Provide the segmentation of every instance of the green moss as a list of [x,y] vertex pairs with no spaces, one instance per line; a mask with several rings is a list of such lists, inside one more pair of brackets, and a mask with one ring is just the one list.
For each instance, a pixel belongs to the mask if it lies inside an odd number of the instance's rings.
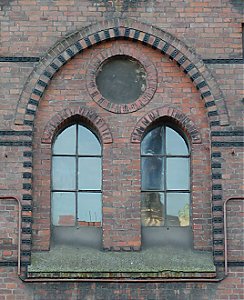
[[52,272],[63,273],[67,273],[78,272],[83,278],[82,273],[87,277],[87,273],[93,273],[92,276],[101,277],[101,273],[105,275],[104,273],[133,273],[133,277],[138,277],[139,273],[151,273],[150,277],[152,277],[163,272],[177,272],[175,273],[184,272],[192,273],[199,272],[215,272],[215,269],[212,258],[212,254],[208,252],[195,251],[170,247],[152,248],[138,252],[105,252],[94,249],[82,247],[78,248],[67,246],[59,246],[61,247],[56,247],[47,252],[40,252],[32,253],[32,260],[31,264],[28,268],[28,271],[32,273],[48,273]]

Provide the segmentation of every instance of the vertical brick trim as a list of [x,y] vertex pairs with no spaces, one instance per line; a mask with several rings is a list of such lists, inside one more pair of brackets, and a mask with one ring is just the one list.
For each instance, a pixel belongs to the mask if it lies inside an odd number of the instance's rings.
[[[27,148],[23,151],[24,162],[23,163],[23,174],[22,201],[21,199],[22,207],[22,214],[21,235],[22,239],[21,240],[21,264],[29,264],[31,257],[31,247],[32,225],[32,211],[33,209],[32,200],[32,149],[31,147]],[[28,243],[25,241],[31,241]]]
[[224,262],[224,231],[223,200],[222,177],[222,155],[218,148],[212,147],[211,161],[212,177],[212,215],[213,237],[213,248],[214,262]]
[[170,34],[153,26],[128,19],[116,19],[118,18],[88,26],[86,29],[66,37],[62,40],[50,50],[37,67],[30,75],[20,97],[16,113],[15,124],[21,124],[32,125],[39,102],[53,75],[70,59],[78,53],[103,41],[119,38],[129,39],[133,41],[137,41],[150,46],[154,49],[160,50],[162,54],[166,55],[178,65],[191,79],[203,98],[207,110],[210,123],[218,121],[222,125],[228,125],[229,123],[227,112],[223,95],[212,75],[202,61],[187,46]]
[[45,128],[42,137],[42,143],[51,144],[52,139],[56,132],[73,118],[85,119],[85,121],[93,127],[100,137],[103,144],[107,144],[112,143],[113,140],[111,132],[108,126],[102,118],[95,112],[91,109],[86,108],[81,106],[73,106],[66,108],[60,112],[55,115],[48,123]]
[[176,109],[169,106],[164,106],[159,108],[158,108],[151,111],[141,118],[136,125],[131,135],[131,142],[134,143],[141,143],[141,141],[148,127],[152,123],[160,118],[164,118],[163,117],[172,119],[176,123],[181,127],[190,139],[192,143],[201,143],[201,138],[200,133],[193,121],[191,120],[184,114],[180,111]]

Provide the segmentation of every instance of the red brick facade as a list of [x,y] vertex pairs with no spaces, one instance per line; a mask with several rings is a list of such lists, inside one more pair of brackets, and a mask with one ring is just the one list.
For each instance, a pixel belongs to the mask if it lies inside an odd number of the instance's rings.
[[[49,1],[30,1],[0,1],[1,40],[0,67],[1,79],[0,108],[0,196],[13,196],[18,198],[22,204],[21,241],[21,280],[17,275],[18,229],[18,203],[12,199],[0,199],[0,300],[23,299],[146,299],[243,299],[243,253],[241,245],[243,221],[243,174],[242,170],[243,128],[241,113],[243,92],[242,3],[228,0],[212,1],[129,1]],[[49,251],[51,239],[51,172],[52,144],[59,131],[76,120],[88,126],[97,134],[103,150],[102,163],[103,180],[102,185],[102,248],[108,251],[141,251],[141,169],[140,144],[149,127],[158,122],[166,121],[178,127],[187,137],[191,151],[191,225],[193,236],[193,250],[212,251],[216,270],[216,278],[204,278],[181,280],[177,278],[171,282],[146,279],[142,282],[133,282],[132,278],[124,278],[116,283],[96,280],[89,282],[62,282],[26,283],[26,265],[31,263],[32,251]],[[113,104],[102,96],[98,90],[95,79],[99,65],[108,58],[124,54],[138,61],[146,71],[146,89],[137,100],[129,104]],[[228,266],[228,275],[224,278],[224,266]]]

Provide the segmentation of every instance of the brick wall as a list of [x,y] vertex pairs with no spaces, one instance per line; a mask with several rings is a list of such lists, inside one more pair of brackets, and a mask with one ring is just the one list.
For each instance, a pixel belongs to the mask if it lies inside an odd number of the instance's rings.
[[16,276],[16,270],[12,267],[0,267],[0,299],[7,300],[31,300],[29,299],[39,300],[50,299],[54,297],[59,300],[74,299],[96,300],[111,299],[119,300],[123,299],[134,300],[142,300],[146,299],[155,300],[165,299],[174,300],[186,300],[190,299],[213,300],[223,300],[242,299],[243,283],[243,277],[242,268],[230,268],[228,278],[219,284],[203,283],[130,283],[41,283],[22,283]]
[[[191,120],[199,130],[203,143],[192,145],[192,167],[194,208],[193,213],[193,225],[195,236],[196,248],[211,249],[211,226],[209,222],[211,217],[210,192],[210,146],[208,141],[209,131],[205,114],[204,104],[193,84],[174,63],[165,58],[158,52],[141,45],[125,41],[116,41],[95,47],[90,50],[78,55],[53,77],[51,84],[46,90],[42,100],[38,107],[38,112],[35,120],[34,133],[33,181],[34,193],[34,218],[33,229],[39,238],[34,240],[34,244],[39,248],[42,243],[47,243],[46,232],[49,228],[50,192],[48,188],[50,184],[51,148],[41,144],[41,139],[46,126],[50,119],[56,114],[66,108],[76,105],[93,109],[104,121],[110,128],[113,139],[113,143],[106,145],[103,150],[103,210],[104,220],[103,224],[104,234],[104,248],[119,247],[140,247],[140,148],[138,144],[131,144],[131,135],[137,122],[149,111],[162,106],[173,107],[179,107],[184,116],[189,116]],[[86,87],[89,83],[84,72],[104,49],[111,52],[124,47],[130,54],[139,51],[145,60],[150,59],[157,70],[157,75],[155,79],[158,83],[158,88],[151,101],[143,108],[131,114],[115,114],[96,105],[87,91]],[[205,189],[201,189],[203,181]],[[206,232],[203,238],[202,231]],[[127,208],[131,206],[131,212]]]
[[[17,196],[22,202],[22,262],[30,261],[31,250],[48,250],[50,238],[50,166],[51,142],[58,129],[65,124],[65,118],[77,114],[77,106],[81,106],[101,118],[94,124],[103,145],[103,184],[104,188],[103,203],[104,225],[103,244],[105,248],[112,250],[127,248],[138,250],[140,246],[140,137],[131,133],[138,133],[141,118],[147,119],[150,112],[162,113],[162,118],[170,114],[190,139],[192,148],[192,220],[195,249],[213,250],[215,263],[221,276],[224,259],[223,220],[223,202],[229,198],[243,196],[243,174],[242,170],[243,132],[242,111],[243,103],[243,79],[242,18],[243,2],[230,0],[180,1],[167,0],[109,1],[98,0],[84,1],[25,1],[0,1],[1,42],[0,69],[0,196]],[[122,299],[242,299],[243,248],[241,244],[243,201],[230,201],[227,206],[227,227],[229,270],[228,277],[219,283],[53,283],[24,283],[16,276],[17,226],[18,216],[16,203],[12,200],[0,200],[0,300],[17,299]],[[94,90],[89,88],[92,78],[92,72],[101,53],[108,56],[119,51],[129,54],[145,64],[149,63],[150,79],[154,90],[144,105],[127,114],[116,114],[92,99]],[[195,141],[189,126],[183,126],[180,121],[188,119],[200,135]],[[91,116],[83,112],[78,113],[85,122],[94,123]],[[59,71],[50,67],[54,59]],[[57,115],[63,113],[63,123]],[[52,71],[52,79],[45,76]],[[125,211],[125,205],[131,209]],[[189,70],[190,63],[194,69]]]

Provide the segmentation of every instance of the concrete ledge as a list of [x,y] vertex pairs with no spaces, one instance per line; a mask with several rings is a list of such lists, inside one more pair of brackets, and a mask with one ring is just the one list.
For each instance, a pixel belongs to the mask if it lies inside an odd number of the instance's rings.
[[155,278],[176,277],[212,278],[216,276],[215,271],[215,267],[213,263],[213,257],[211,252],[195,251],[188,249],[182,249],[170,247],[155,247],[137,252],[106,252],[95,249],[80,247],[80,248],[69,246],[53,247],[50,251],[42,252],[32,252],[31,264],[28,268],[28,278],[44,277],[61,278],[146,278],[151,277]]

